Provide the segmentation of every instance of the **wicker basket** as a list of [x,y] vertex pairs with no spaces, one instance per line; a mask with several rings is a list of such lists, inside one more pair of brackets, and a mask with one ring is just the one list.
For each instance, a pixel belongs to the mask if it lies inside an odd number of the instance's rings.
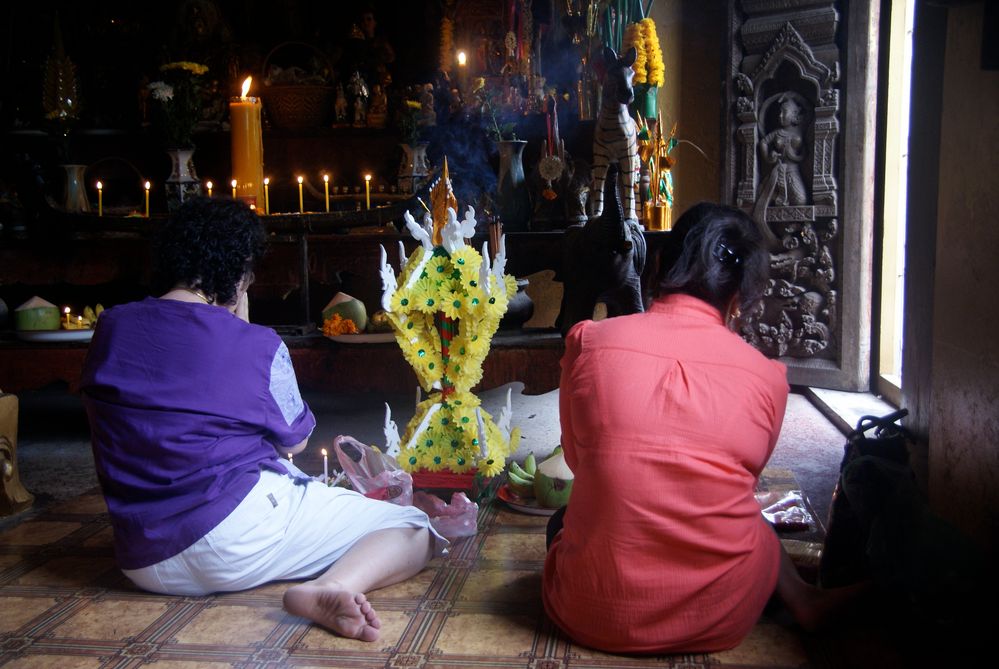
[[[335,98],[335,89],[331,86],[308,84],[275,84],[266,88],[262,94],[262,100],[267,114],[273,126],[278,129],[292,131],[303,131],[317,128],[326,124],[332,112]],[[333,68],[324,54],[313,46],[298,42],[285,42],[272,49],[265,59],[262,68],[264,77],[266,77],[269,64],[274,54],[283,48],[292,45],[304,47],[317,53],[327,64],[331,73]]]

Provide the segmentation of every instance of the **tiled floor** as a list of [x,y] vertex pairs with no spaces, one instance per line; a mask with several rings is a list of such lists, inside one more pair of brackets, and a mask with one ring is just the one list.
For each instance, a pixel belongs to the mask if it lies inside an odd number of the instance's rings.
[[[410,581],[368,594],[383,620],[383,638],[371,644],[338,638],[283,612],[280,601],[286,585],[274,584],[247,592],[198,598],[154,596],[136,591],[115,567],[111,551],[111,533],[102,499],[96,493],[76,495],[95,486],[85,424],[72,397],[27,398],[21,453],[26,485],[40,497],[33,511],[0,522],[0,667],[326,667],[453,668],[477,667],[541,669],[655,667],[683,669],[735,668],[896,669],[927,666],[991,666],[965,663],[952,652],[924,655],[917,636],[910,647],[885,642],[884,618],[878,605],[865,608],[830,632],[812,636],[794,628],[782,607],[772,605],[740,647],[708,656],[628,657],[608,655],[575,645],[554,629],[541,610],[539,587],[544,548],[544,518],[517,514],[498,501],[481,506],[478,535],[455,545],[451,553]],[[781,438],[763,484],[772,487],[800,486],[811,500],[818,520],[824,519],[842,450],[843,436],[803,398],[792,395]],[[378,444],[383,407],[379,398],[351,398],[330,394],[310,399],[320,420],[315,439],[322,444],[341,432]],[[513,394],[515,420],[524,430],[523,449],[549,450],[558,441],[557,394],[529,397]],[[400,425],[411,416],[413,398],[387,398]],[[795,555],[805,555],[815,546],[799,533],[784,541]],[[488,410],[506,399],[505,389],[482,394]],[[321,471],[321,458],[295,458],[306,471]]]
[[608,655],[575,645],[555,630],[542,612],[539,594],[546,518],[516,513],[495,499],[480,509],[479,534],[456,543],[450,553],[413,579],[369,594],[383,622],[381,638],[373,644],[339,638],[282,611],[280,598],[287,584],[273,584],[246,592],[206,597],[164,597],[137,592],[119,573],[112,558],[108,520],[97,492],[60,503],[0,536],[0,667],[223,667],[476,667],[554,669],[565,667],[804,667],[808,662],[806,650],[795,630],[766,616],[741,646],[715,655],[632,658]]

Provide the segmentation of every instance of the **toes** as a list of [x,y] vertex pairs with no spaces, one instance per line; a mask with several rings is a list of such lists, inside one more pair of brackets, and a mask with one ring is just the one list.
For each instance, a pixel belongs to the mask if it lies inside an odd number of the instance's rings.
[[373,627],[369,626],[365,626],[361,631],[357,638],[362,641],[371,642],[376,641],[379,637],[379,630]]

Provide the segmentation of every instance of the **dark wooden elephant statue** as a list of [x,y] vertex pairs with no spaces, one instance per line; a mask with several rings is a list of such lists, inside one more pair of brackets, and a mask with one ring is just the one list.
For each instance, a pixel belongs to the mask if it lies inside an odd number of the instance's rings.
[[612,163],[604,183],[604,206],[602,214],[582,225],[573,225],[566,229],[564,242],[561,278],[565,287],[557,324],[564,337],[575,323],[591,318],[598,302],[606,303],[608,317],[644,312],[641,279],[646,260],[646,243],[641,226],[634,220],[625,220],[617,188],[616,165]]

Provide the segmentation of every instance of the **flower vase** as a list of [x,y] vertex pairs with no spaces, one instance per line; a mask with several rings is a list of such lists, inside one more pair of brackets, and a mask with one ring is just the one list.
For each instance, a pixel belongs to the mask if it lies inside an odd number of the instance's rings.
[[643,118],[653,120],[657,119],[658,115],[658,87],[645,84],[639,84],[634,86],[635,99],[633,105],[633,110],[640,114]]
[[530,199],[523,166],[523,151],[527,143],[523,140],[503,140],[498,142],[499,154],[499,169],[497,190],[498,214],[506,232],[523,232],[528,230],[531,212]]
[[88,166],[80,164],[65,164],[61,166],[65,173],[65,185],[62,204],[65,211],[71,213],[83,213],[90,212],[90,205],[86,195],[85,182],[85,172]]
[[428,143],[407,144],[403,143],[399,146],[404,150],[397,177],[397,184],[400,191],[406,193],[413,193],[421,187],[429,173],[429,167],[426,154]]
[[183,149],[166,149],[171,161],[171,172],[164,185],[168,211],[173,213],[186,201],[201,194],[201,184],[194,170],[193,160],[194,148],[185,148]]

